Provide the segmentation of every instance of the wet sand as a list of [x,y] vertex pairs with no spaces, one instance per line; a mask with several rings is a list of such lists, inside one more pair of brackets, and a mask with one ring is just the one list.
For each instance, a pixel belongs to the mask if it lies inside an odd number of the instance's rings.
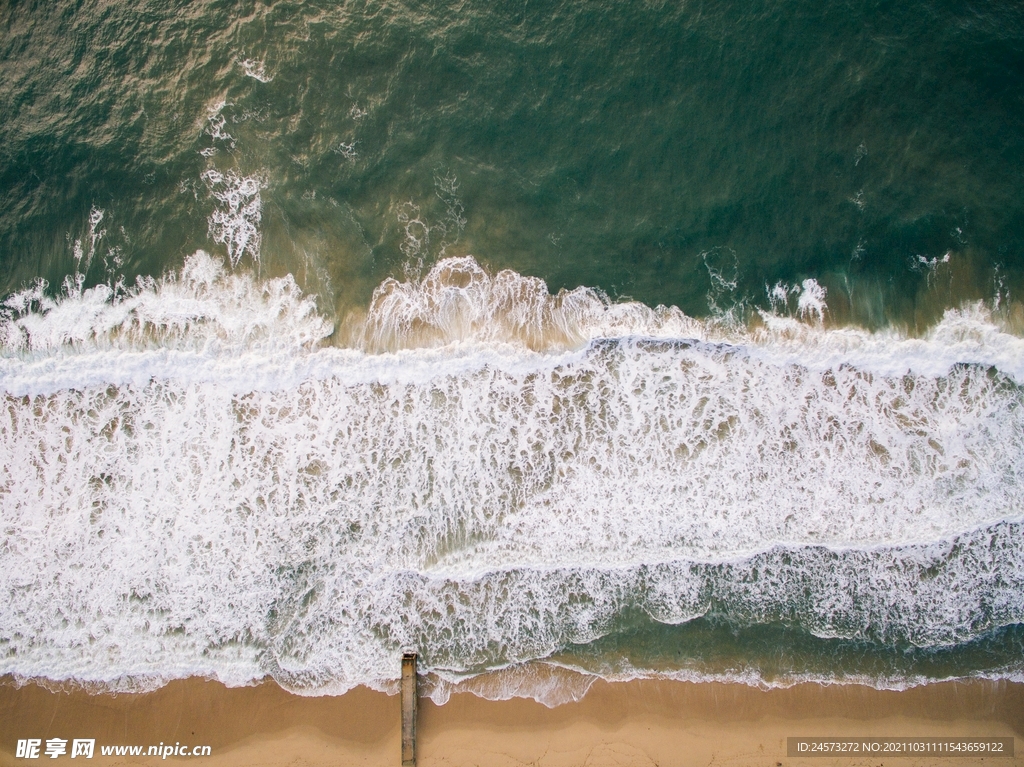
[[[800,685],[784,690],[761,690],[741,685],[638,681],[626,683],[595,682],[583,699],[550,709],[531,700],[488,701],[467,693],[457,693],[442,707],[422,699],[419,716],[418,765],[515,766],[686,765],[817,766],[968,764],[1024,765],[1024,684],[981,682],[935,684],[902,692],[879,691],[861,686]],[[150,745],[179,743],[211,746],[212,756],[167,759],[210,765],[400,765],[399,698],[360,688],[341,696],[310,698],[292,695],[270,681],[255,687],[227,689],[219,683],[196,679],[177,681],[148,694],[92,695],[82,690],[54,692],[33,683],[18,688],[10,678],[0,682],[0,765],[43,764],[14,757],[18,738],[65,739],[87,738],[96,738],[96,754],[89,764],[158,764],[160,757],[100,756],[101,745]],[[858,757],[788,758],[787,736],[910,736],[1015,736],[1015,758]]]

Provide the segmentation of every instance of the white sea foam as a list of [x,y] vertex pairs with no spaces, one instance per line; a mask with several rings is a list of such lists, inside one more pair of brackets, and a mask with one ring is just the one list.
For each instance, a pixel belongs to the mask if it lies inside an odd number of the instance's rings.
[[462,678],[450,678],[432,673],[424,675],[420,681],[420,694],[439,705],[447,703],[454,694],[469,693],[488,700],[532,699],[550,708],[581,700],[598,679],[610,682],[631,682],[637,680],[664,680],[680,682],[741,684],[766,690],[787,688],[808,683],[828,685],[857,685],[883,690],[900,691],[941,682],[979,680],[1008,681],[1024,684],[1024,674],[1019,669],[961,675],[930,677],[919,674],[868,674],[845,673],[839,668],[830,673],[798,673],[778,675],[767,678],[754,668],[733,668],[716,672],[697,667],[676,669],[669,671],[636,666],[620,659],[616,671],[603,670],[600,674],[560,662],[538,661]]
[[[581,700],[599,677],[593,674],[544,661],[526,664],[518,664],[481,674],[457,675],[432,673],[424,675],[419,684],[419,692],[440,706],[447,703],[453,693],[470,693],[489,700],[508,700],[514,698],[530,698],[550,708]],[[643,676],[641,671],[636,678]]]
[[[176,274],[125,290],[68,286],[58,299],[38,285],[6,300],[2,323],[0,462],[0,673],[75,680],[132,689],[187,675],[208,675],[236,685],[269,675],[300,692],[339,692],[355,684],[392,685],[402,648],[419,648],[427,668],[451,685],[486,668],[507,668],[604,635],[624,610],[639,610],[662,623],[682,623],[715,609],[740,622],[792,622],[817,635],[932,647],[960,643],[1024,619],[1024,420],[1021,339],[1001,331],[980,306],[950,313],[924,338],[826,328],[818,318],[768,314],[756,330],[694,320],[675,310],[613,303],[597,291],[581,289],[550,296],[542,282],[506,271],[491,277],[470,259],[445,259],[421,281],[385,282],[375,295],[356,349],[325,346],[331,328],[290,279],[256,281],[199,252]],[[530,686],[509,671],[504,691]]]
[[95,255],[98,242],[105,234],[105,230],[100,230],[99,226],[105,215],[104,211],[93,206],[90,211],[88,238],[84,248],[81,239],[76,239],[73,246],[73,255],[79,272],[83,274],[87,273]]
[[[259,282],[247,273],[228,273],[222,264],[203,251],[198,251],[186,260],[180,271],[157,280],[143,279],[132,289],[102,284],[84,291],[80,280],[66,280],[62,293],[51,297],[42,281],[5,299],[0,317],[0,337],[9,372],[40,358],[68,359],[68,354],[91,355],[97,366],[122,360],[124,354],[158,349],[162,355],[171,350],[205,351],[213,358],[224,358],[242,353],[268,354],[301,352],[331,332],[332,324],[316,314],[313,299],[305,298],[291,277]],[[80,356],[70,361],[83,375],[90,375]],[[95,353],[103,351],[115,352],[107,357]],[[20,355],[16,365],[10,355]],[[190,364],[182,360],[185,371]]]
[[[223,109],[228,106],[227,102],[222,99],[213,103],[208,110],[206,118],[206,123],[203,130],[207,134],[215,141],[221,142],[230,149],[235,147],[235,138],[225,130],[227,119],[222,113]],[[203,152],[204,156],[212,156]]]
[[254,263],[259,261],[262,236],[259,226],[262,218],[262,206],[261,191],[265,184],[260,176],[241,176],[232,171],[222,172],[208,168],[201,176],[214,199],[220,204],[209,217],[209,234],[213,240],[225,245],[232,265],[236,266],[244,255],[248,254]]
[[252,58],[247,58],[238,62],[246,75],[262,83],[268,83],[273,80],[273,76],[267,74],[264,60]]

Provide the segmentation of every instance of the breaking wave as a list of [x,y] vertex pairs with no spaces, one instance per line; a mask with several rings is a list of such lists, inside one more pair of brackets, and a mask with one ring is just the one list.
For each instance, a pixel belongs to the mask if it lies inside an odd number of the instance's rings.
[[[890,647],[952,647],[1024,622],[1024,408],[1024,347],[980,306],[950,312],[923,338],[825,326],[824,292],[814,283],[801,286],[796,315],[767,312],[752,327],[690,318],[675,309],[616,302],[586,287],[552,296],[542,281],[505,271],[491,276],[471,259],[445,259],[421,281],[383,283],[344,345],[291,278],[258,281],[197,252],[178,273],[125,288],[68,284],[56,299],[41,284],[6,299],[1,320],[0,492],[4,537],[0,547],[0,673],[136,689],[195,674],[241,685],[268,675],[299,693],[338,692],[358,684],[389,688],[402,649],[418,648],[441,701],[454,683],[557,700],[583,693],[588,685],[514,670],[613,633],[628,613],[673,626],[714,614],[742,626],[784,622],[813,636]],[[976,671],[1012,677],[1021,668]]]

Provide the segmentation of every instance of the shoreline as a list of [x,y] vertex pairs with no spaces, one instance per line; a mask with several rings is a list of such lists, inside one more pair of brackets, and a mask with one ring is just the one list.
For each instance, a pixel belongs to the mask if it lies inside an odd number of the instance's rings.
[[[466,692],[455,692],[444,706],[420,699],[417,764],[498,766],[697,765],[880,765],[885,757],[787,757],[786,737],[936,737],[971,736],[1016,737],[1014,758],[996,758],[996,765],[1024,765],[1024,684],[1000,681],[943,682],[901,691],[886,691],[858,685],[805,684],[768,690],[737,684],[645,680],[609,682],[598,680],[581,700],[549,708],[531,699],[487,700]],[[340,696],[304,697],[289,693],[270,680],[253,687],[229,688],[220,683],[196,678],[173,681],[152,693],[92,694],[80,689],[55,693],[31,681],[19,688],[11,677],[0,678],[0,765],[26,764],[14,752],[18,738],[96,738],[95,764],[158,764],[159,757],[101,756],[100,745],[179,743],[211,746],[212,756],[196,757],[204,765],[396,765],[400,763],[400,698],[360,687]],[[907,767],[936,763],[936,757],[902,757],[892,763]],[[937,760],[959,765],[983,763],[984,758],[961,757]]]

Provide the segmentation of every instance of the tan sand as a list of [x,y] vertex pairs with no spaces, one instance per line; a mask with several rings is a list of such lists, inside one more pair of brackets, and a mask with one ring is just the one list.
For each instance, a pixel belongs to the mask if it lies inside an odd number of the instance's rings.
[[[487,701],[467,693],[455,694],[444,707],[422,700],[419,718],[418,763],[421,767],[474,765],[497,766],[706,765],[817,767],[821,765],[917,767],[921,765],[1024,765],[1024,684],[980,682],[938,684],[902,692],[886,692],[858,686],[800,685],[789,689],[765,691],[739,685],[641,681],[626,683],[595,683],[583,700],[551,709],[530,700]],[[10,680],[0,681],[0,765],[58,764],[42,755],[43,761],[14,758],[18,738],[96,738],[96,756],[84,764],[158,764],[156,757],[101,757],[99,745],[179,743],[210,745],[211,757],[169,758],[167,762],[192,762],[210,767],[241,765],[400,765],[399,699],[360,688],[340,697],[305,698],[289,694],[269,681],[256,687],[228,689],[216,682],[195,679],[175,682],[151,694],[93,696],[83,691],[52,692],[32,683],[18,689]],[[1016,758],[949,758],[879,757],[788,758],[787,736],[1016,736]]]

